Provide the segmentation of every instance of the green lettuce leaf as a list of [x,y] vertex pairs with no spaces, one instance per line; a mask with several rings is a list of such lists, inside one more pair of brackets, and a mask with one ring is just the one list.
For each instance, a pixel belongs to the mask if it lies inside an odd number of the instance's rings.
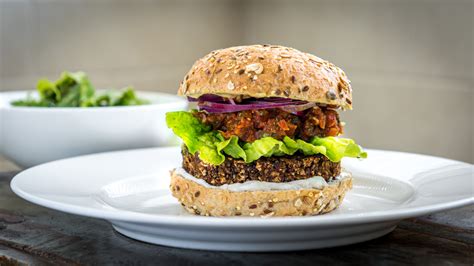
[[314,138],[309,142],[298,139],[296,140],[286,137],[281,141],[268,136],[257,140],[251,143],[241,143],[235,135],[226,140],[218,131],[212,131],[211,127],[203,124],[190,112],[179,111],[166,113],[166,120],[168,127],[172,129],[175,134],[182,139],[190,153],[194,154],[198,151],[200,159],[209,164],[218,165],[224,162],[226,154],[237,159],[241,159],[248,163],[250,163],[262,157],[292,155],[299,151],[306,155],[322,154],[334,162],[338,162],[344,157],[367,158],[367,153],[351,139],[334,137]]
[[234,158],[238,159],[243,158],[241,159],[247,160],[247,155],[244,149],[240,146],[238,142],[238,138],[235,136],[230,137],[227,141],[222,141],[216,144],[217,149]]
[[48,80],[44,79],[39,80],[37,84],[37,89],[41,99],[48,102],[57,107],[85,107],[90,105],[95,91],[88,78],[85,73],[81,72],[69,73],[71,72],[63,72],[59,80],[54,83]]
[[195,152],[199,152],[199,156],[203,161],[214,165],[218,165],[225,161],[225,156],[221,153],[228,145],[231,141],[231,139],[225,140],[219,133],[211,131],[210,127],[203,124],[189,112],[181,111],[176,112],[168,112],[166,115],[166,124],[172,129],[175,134],[181,138],[187,147],[190,153],[194,154]]
[[138,98],[133,88],[132,87],[128,87],[126,88],[125,88],[121,95],[118,96],[116,100],[112,99],[111,101],[111,105],[116,106],[123,106],[142,105],[151,103],[149,101],[144,99]]
[[360,146],[356,144],[354,140],[346,138],[330,137],[318,138],[320,137],[316,137],[311,140],[311,144],[315,146],[322,146],[326,148],[326,152],[322,153],[332,161],[337,162],[341,160],[344,157],[367,158],[367,154]]
[[283,140],[286,145],[294,149],[299,150],[305,155],[324,154],[326,154],[327,150],[325,146],[318,145],[314,145],[312,144],[299,139],[295,140],[292,139],[286,136]]
[[267,157],[276,156],[291,155],[295,153],[298,149],[293,147],[288,147],[284,142],[275,139],[271,137],[265,137],[254,141],[254,142],[250,143],[246,143],[242,146],[246,154],[246,158],[242,158],[248,163],[249,163],[258,159],[261,157]]

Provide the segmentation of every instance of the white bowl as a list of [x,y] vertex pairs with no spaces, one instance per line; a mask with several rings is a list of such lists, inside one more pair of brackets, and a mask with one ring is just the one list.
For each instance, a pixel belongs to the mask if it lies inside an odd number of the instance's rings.
[[50,161],[79,155],[118,150],[151,147],[176,145],[178,142],[171,130],[167,128],[165,121],[165,112],[187,109],[187,101],[175,95],[151,92],[137,92],[139,97],[150,100],[152,104],[140,106],[110,107],[78,108],[60,108],[14,107],[9,103],[13,100],[25,98],[28,92],[27,91],[0,93],[0,153],[10,159],[18,165],[25,168]]

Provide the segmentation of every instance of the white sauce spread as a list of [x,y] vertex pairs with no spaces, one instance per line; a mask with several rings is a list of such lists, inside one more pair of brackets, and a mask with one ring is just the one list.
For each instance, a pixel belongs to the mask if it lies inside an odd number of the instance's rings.
[[[327,186],[335,182],[326,182],[323,177],[319,176],[315,176],[307,179],[297,180],[286,182],[280,183],[260,181],[247,181],[243,183],[226,184],[218,186],[214,186],[209,184],[204,180],[196,178],[188,173],[184,169],[180,167],[175,169],[175,173],[180,175],[184,178],[190,180],[199,184],[207,188],[223,189],[235,192],[248,191],[259,191],[282,190],[289,190],[312,189],[320,189]],[[351,174],[347,172],[342,172],[339,176],[335,177],[334,180],[342,180],[351,177]]]

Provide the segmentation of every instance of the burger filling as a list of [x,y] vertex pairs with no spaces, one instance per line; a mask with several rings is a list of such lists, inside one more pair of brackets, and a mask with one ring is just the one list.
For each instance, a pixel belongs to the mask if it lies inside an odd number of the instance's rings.
[[249,181],[275,182],[289,182],[318,176],[329,182],[341,173],[340,160],[344,157],[366,158],[366,153],[351,139],[336,137],[343,133],[343,127],[336,110],[327,106],[318,106],[314,103],[275,98],[251,99],[241,103],[230,100],[228,102],[219,96],[206,96],[206,101],[198,101],[199,110],[170,112],[165,115],[167,124],[183,141],[183,167],[188,173],[213,185],[243,183]]

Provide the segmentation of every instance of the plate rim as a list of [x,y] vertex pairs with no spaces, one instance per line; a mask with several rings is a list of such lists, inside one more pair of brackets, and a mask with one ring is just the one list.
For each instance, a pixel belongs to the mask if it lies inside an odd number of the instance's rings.
[[[25,170],[15,175],[11,181],[10,186],[13,192],[20,197],[32,203],[55,210],[61,211],[66,213],[113,221],[118,221],[142,224],[171,225],[176,226],[211,227],[262,228],[270,226],[275,227],[326,226],[349,225],[376,222],[395,221],[424,215],[474,204],[474,196],[447,202],[433,204],[426,206],[411,207],[392,210],[385,210],[375,211],[364,214],[343,214],[335,216],[316,215],[318,216],[272,217],[267,219],[258,217],[219,217],[187,216],[180,216],[165,214],[149,214],[117,209],[111,210],[100,210],[93,207],[85,207],[72,204],[59,202],[43,198],[29,193],[21,189],[17,183],[22,176],[38,167],[57,162],[92,156],[106,156],[113,153],[118,153],[137,152],[146,150],[167,149],[176,149],[179,147],[162,147],[109,152],[99,153],[74,157],[54,161],[39,165]],[[410,155],[422,156],[451,161],[473,167],[472,164],[434,156],[386,150],[372,149],[366,149],[369,151]]]

